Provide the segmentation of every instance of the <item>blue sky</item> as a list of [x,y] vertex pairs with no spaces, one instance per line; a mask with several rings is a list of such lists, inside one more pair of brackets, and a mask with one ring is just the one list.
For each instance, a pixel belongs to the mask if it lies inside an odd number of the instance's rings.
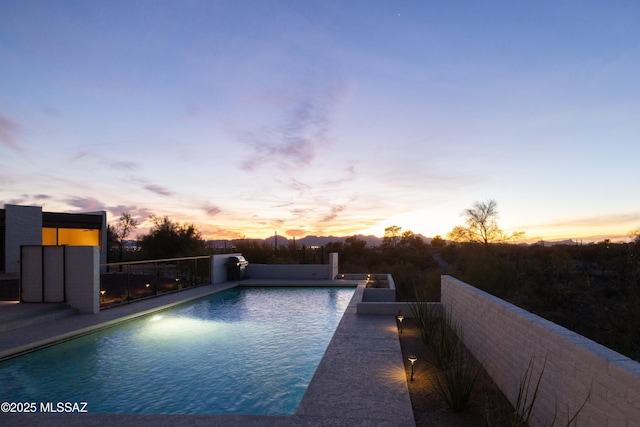
[[126,210],[138,218],[143,232],[150,214],[167,215],[176,221],[194,223],[210,238],[324,235],[377,234],[392,224],[427,236],[444,235],[463,221],[460,213],[478,200],[496,199],[500,212],[499,224],[507,231],[524,231],[527,239],[625,239],[629,231],[640,226],[640,181],[637,173],[640,146],[640,3],[633,1],[477,1],[111,1],[107,2],[2,0],[0,12],[0,203],[40,205],[46,210],[76,212],[106,210],[112,220]]

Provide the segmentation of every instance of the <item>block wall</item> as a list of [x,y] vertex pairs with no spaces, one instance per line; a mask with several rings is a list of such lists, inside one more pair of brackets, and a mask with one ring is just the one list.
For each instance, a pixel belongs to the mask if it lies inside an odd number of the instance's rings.
[[541,373],[540,393],[535,405],[532,427],[550,425],[557,410],[557,425],[564,425],[588,397],[587,403],[580,413],[576,425],[599,427],[625,427],[640,426],[640,364],[595,342],[473,287],[450,276],[442,276],[442,304],[446,314],[450,314],[453,320],[458,320],[462,329],[462,339],[510,401],[515,404],[518,394],[518,388],[529,363],[533,360],[532,385],[536,382]]

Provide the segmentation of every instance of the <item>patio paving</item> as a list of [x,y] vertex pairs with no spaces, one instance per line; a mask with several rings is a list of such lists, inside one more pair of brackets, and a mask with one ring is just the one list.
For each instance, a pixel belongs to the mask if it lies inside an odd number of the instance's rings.
[[[364,285],[359,284],[295,414],[290,416],[183,415],[150,414],[146,415],[118,414],[90,414],[43,413],[29,414],[0,413],[0,425],[25,426],[37,425],[58,426],[93,426],[110,425],[135,426],[146,425],[169,426],[383,426],[403,427],[415,425],[412,407],[406,381],[405,368],[396,327],[395,316],[361,315],[356,314],[357,302],[361,301]],[[220,285],[208,285],[104,310],[96,315],[74,315],[0,332],[0,359],[64,340],[121,322],[237,286],[238,282],[227,282]],[[3,320],[3,310],[8,307],[0,305],[0,327]]]

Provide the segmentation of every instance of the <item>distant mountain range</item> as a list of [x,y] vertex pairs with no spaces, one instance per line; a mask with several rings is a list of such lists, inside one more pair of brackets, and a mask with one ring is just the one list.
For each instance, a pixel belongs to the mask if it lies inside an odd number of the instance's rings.
[[[277,235],[279,236],[271,236],[265,239],[244,239],[248,241],[263,242],[273,246],[275,245],[277,238],[277,246],[285,246],[294,241],[295,240],[296,245],[309,247],[316,246],[323,246],[332,242],[343,242],[348,238],[353,236],[306,236],[302,238],[286,238],[288,237]],[[372,247],[379,246],[382,242],[382,238],[371,235],[356,235],[355,237],[366,242],[367,246]],[[236,239],[232,240],[208,240],[207,242],[214,247],[222,248],[223,247],[229,247],[238,241],[242,241],[243,239]],[[420,236],[427,242],[432,241],[422,236]]]
[[[346,239],[354,236],[306,236],[302,238],[289,238],[278,235],[277,240],[278,246],[285,246],[295,240],[296,245],[309,247],[316,246],[323,246],[332,242],[340,242],[344,243]],[[570,239],[553,241],[541,240],[534,243],[525,243],[525,245],[553,246],[558,245],[578,245],[581,243]],[[382,244],[383,238],[372,235],[355,235],[360,240],[365,241],[368,247],[376,247]],[[207,240],[208,243],[217,248],[230,247],[236,242],[242,239],[235,239],[233,240]],[[264,242],[272,246],[276,244],[276,237],[272,236],[265,239],[244,239],[251,241]],[[418,234],[417,236],[423,239],[426,243],[430,243],[434,239]]]
[[[306,236],[302,238],[289,238],[278,235],[277,240],[278,246],[285,246],[295,240],[296,245],[300,247],[304,245],[305,247],[322,246],[332,242],[339,242],[344,243],[346,239],[354,236]],[[265,243],[274,246],[276,241],[276,236],[271,236],[265,239],[237,239],[227,240],[221,239],[211,240],[207,240],[207,243],[216,248],[232,248],[236,242],[244,240]],[[551,246],[558,245],[580,245],[581,243],[570,239],[554,241],[540,240],[534,243],[523,243],[527,245]],[[366,242],[367,247],[376,247],[382,244],[383,238],[372,235],[357,235],[354,237]],[[137,246],[137,240],[127,240],[124,245],[128,247],[133,247]],[[426,243],[430,243],[434,239],[418,234],[417,236],[423,239]]]
[[547,246],[564,245],[569,245],[573,246],[581,244],[571,239],[566,239],[568,240],[549,241],[541,240],[535,243],[535,245],[549,247]]

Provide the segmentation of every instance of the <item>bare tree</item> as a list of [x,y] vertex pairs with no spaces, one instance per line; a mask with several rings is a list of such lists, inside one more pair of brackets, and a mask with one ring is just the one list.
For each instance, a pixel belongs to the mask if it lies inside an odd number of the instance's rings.
[[137,226],[138,224],[137,220],[133,218],[129,212],[123,212],[119,218],[117,223],[112,227],[114,234],[118,243],[119,253],[119,262],[123,262],[123,257],[124,243],[126,239],[130,234]]
[[476,201],[471,208],[466,209],[463,213],[466,219],[464,226],[460,225],[455,227],[452,231],[448,233],[448,238],[453,241],[464,242],[472,242],[481,243],[485,245],[492,243],[500,243],[520,238],[524,235],[524,232],[514,232],[510,234],[506,233],[498,227],[497,222],[498,215],[497,202],[493,199],[482,202]]
[[400,240],[401,232],[402,228],[398,226],[394,225],[389,227],[385,228],[385,234],[383,238],[382,245],[386,247],[396,247]]

